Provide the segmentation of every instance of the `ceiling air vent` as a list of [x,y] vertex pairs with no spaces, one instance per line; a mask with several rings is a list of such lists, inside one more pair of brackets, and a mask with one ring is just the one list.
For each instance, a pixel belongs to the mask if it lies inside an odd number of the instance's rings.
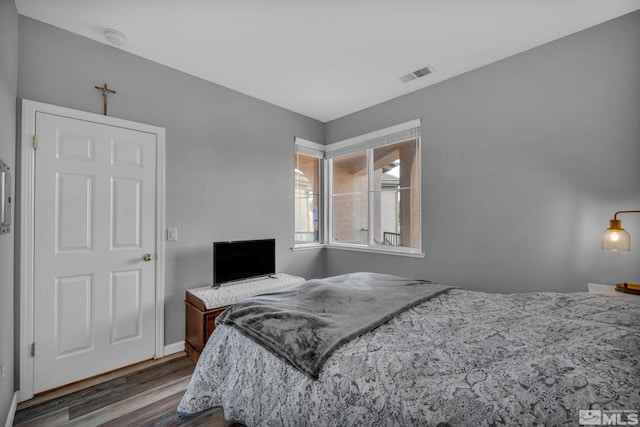
[[404,76],[400,77],[400,80],[405,83],[427,75],[432,73],[434,71],[432,67],[431,66],[427,66],[423,68],[422,68]]

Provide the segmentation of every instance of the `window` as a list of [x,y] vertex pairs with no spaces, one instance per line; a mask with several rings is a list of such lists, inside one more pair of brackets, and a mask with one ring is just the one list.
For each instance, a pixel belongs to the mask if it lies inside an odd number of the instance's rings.
[[367,238],[364,234],[368,228],[368,161],[366,152],[361,152],[332,159],[331,168],[331,209],[332,227],[331,242],[337,242],[355,244],[367,244]]
[[413,256],[424,256],[421,251],[420,132],[420,119],[409,122],[325,146],[299,138],[295,139],[295,184],[294,195],[295,247],[318,246],[324,243],[336,247],[360,250],[373,250]]
[[327,146],[326,156],[329,160],[329,178],[330,244],[365,246],[369,248],[411,252],[419,252],[421,247],[420,180],[420,154],[419,121],[414,121]]
[[374,163],[373,208],[373,242],[377,244],[408,247],[420,250],[420,209],[418,140],[414,139],[373,150]]
[[296,150],[294,160],[294,225],[294,241],[296,246],[321,243],[321,225],[322,221],[321,206],[321,179],[322,159],[324,155],[324,149],[322,145],[296,138]]

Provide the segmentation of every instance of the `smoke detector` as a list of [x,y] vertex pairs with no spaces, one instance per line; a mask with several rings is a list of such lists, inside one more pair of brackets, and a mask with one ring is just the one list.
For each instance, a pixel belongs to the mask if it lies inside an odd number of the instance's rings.
[[127,43],[127,39],[125,35],[120,32],[113,29],[106,29],[104,32],[104,36],[107,41],[112,44],[119,47],[123,47]]
[[400,78],[401,81],[405,83],[425,76],[434,72],[434,71],[433,67],[429,66],[429,65],[427,66],[401,77]]

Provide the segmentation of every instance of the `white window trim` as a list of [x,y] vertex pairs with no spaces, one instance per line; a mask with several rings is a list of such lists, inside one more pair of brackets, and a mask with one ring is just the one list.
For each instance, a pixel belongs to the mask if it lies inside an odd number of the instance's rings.
[[381,254],[417,258],[425,258],[426,254],[420,250],[415,248],[401,247],[394,247],[390,246],[386,248],[382,245],[378,246],[369,246],[353,244],[337,243],[331,243],[329,244],[323,245],[328,248],[333,249],[369,253]]
[[330,158],[336,156],[332,153],[340,152],[345,149],[352,148],[354,152],[363,151],[370,148],[375,148],[400,142],[403,140],[408,140],[419,136],[412,136],[408,134],[406,136],[396,140],[385,140],[383,138],[414,129],[421,129],[421,119],[415,119],[410,121],[378,130],[330,144],[325,146],[326,158]]
[[[341,152],[336,157],[346,154],[345,150],[349,152],[360,152],[365,151],[367,155],[367,167],[370,172],[373,168],[373,149],[407,140],[418,139],[419,179],[420,190],[419,195],[419,201],[421,205],[422,195],[422,184],[421,180],[422,166],[422,157],[421,153],[422,147],[420,134],[414,135],[407,134],[407,138],[402,137],[398,140],[388,140],[384,138],[403,132],[421,127],[421,119],[415,119],[410,121],[333,143],[326,146],[327,158],[327,165],[325,169],[327,178],[326,204],[327,208],[326,225],[327,235],[326,246],[332,248],[355,251],[424,258],[426,254],[422,253],[422,220],[420,216],[420,228],[418,232],[420,236],[420,247],[416,248],[406,247],[395,247],[373,244],[373,233],[369,233],[368,245],[350,244],[330,241],[333,235],[332,194],[332,157],[331,152]],[[368,199],[368,207],[372,206],[373,191],[371,190],[373,176],[369,172]],[[373,210],[368,208],[368,223],[373,224]],[[348,149],[353,146],[353,150]]]
[[327,246],[323,243],[305,243],[303,244],[293,244],[295,245],[290,248],[292,251],[303,251],[321,249],[325,248]]
[[[319,144],[299,137],[295,137],[296,153],[314,156],[311,152],[324,153],[321,158],[319,153],[316,157],[323,159],[320,170],[322,187],[320,199],[322,215],[320,235],[322,241],[313,243],[295,244],[290,250],[295,251],[330,248],[332,249],[417,258],[423,258],[427,256],[422,251],[422,216],[420,220],[420,248],[383,246],[373,244],[373,234],[369,233],[369,245],[350,244],[330,241],[332,234],[333,224],[331,200],[332,188],[332,174],[330,157],[331,153],[353,146],[354,151],[367,151],[367,156],[370,157],[368,150],[402,141],[378,142],[370,147],[367,142],[417,128],[421,129],[421,119],[415,119],[400,124],[381,129],[326,145]],[[421,205],[422,197],[422,186],[421,177],[422,172],[421,136],[407,136],[406,140],[418,139],[419,179],[420,189],[419,196]],[[368,191],[370,199],[373,192]],[[298,146],[304,147],[298,152]],[[368,166],[373,161],[368,159]],[[369,217],[373,211],[369,210]],[[368,223],[372,222],[370,217]],[[303,148],[314,150],[309,151]]]
[[325,154],[326,148],[324,145],[304,139],[299,137],[295,137],[295,152],[298,153],[318,158],[323,159],[325,158]]
[[[294,245],[290,249],[296,251],[323,248],[327,238],[326,221],[327,209],[326,198],[327,178],[325,162],[325,145],[299,137],[295,137],[294,140],[295,153],[317,158],[321,160],[319,170],[320,178],[319,201],[320,205],[319,234],[319,242],[304,243],[296,244],[294,239]],[[294,213],[294,222],[295,220],[295,211]]]

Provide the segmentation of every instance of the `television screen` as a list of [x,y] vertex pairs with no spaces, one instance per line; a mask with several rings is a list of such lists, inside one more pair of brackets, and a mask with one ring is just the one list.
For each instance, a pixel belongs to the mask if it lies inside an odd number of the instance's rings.
[[213,243],[213,286],[218,286],[223,283],[242,280],[275,274],[275,239],[264,239],[262,240],[228,241]]

